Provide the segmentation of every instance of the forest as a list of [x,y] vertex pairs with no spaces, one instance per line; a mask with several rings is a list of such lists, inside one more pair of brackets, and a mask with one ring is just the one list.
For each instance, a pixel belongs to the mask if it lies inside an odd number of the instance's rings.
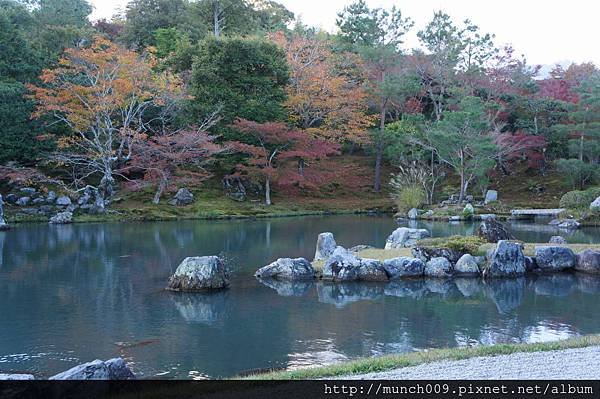
[[[443,11],[434,12],[426,26],[418,26],[398,8],[374,8],[359,0],[338,11],[334,34],[306,25],[283,5],[271,0],[133,0],[113,19],[90,21],[91,5],[84,0],[0,0],[0,185],[17,181],[44,184],[72,193],[93,193],[102,210],[128,198],[154,206],[165,202],[182,187],[189,187],[197,197],[204,193],[236,203],[252,200],[264,208],[281,201],[300,204],[304,198],[358,197],[355,207],[369,208],[388,201],[401,211],[434,204],[455,194],[460,204],[467,196],[482,197],[488,188],[496,188],[509,199],[511,188],[496,187],[506,177],[528,182],[531,196],[546,191],[558,192],[549,205],[571,208],[585,207],[598,196],[600,177],[600,70],[592,63],[557,65],[545,76],[513,47],[497,43],[493,32],[483,32],[473,20],[456,21]],[[404,38],[411,29],[418,35],[419,48],[407,48]]]

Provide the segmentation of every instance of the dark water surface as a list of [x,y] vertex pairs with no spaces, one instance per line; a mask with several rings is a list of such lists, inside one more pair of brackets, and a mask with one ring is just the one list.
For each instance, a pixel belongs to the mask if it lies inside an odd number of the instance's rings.
[[[338,284],[308,283],[264,285],[251,276],[256,269],[279,257],[303,256],[312,259],[317,233],[331,230],[340,245],[368,244],[381,247],[396,224],[390,217],[332,216],[245,221],[200,221],[69,225],[65,226],[25,225],[0,234],[0,371],[29,372],[45,377],[86,361],[123,356],[140,377],[183,378],[224,377],[255,369],[305,366],[353,358],[437,347],[552,340],[581,334],[600,333],[600,279],[577,274],[569,274],[484,282],[474,279],[414,281],[383,284]],[[184,257],[223,253],[235,265],[231,289],[211,295],[174,294],[163,290],[169,276]],[[545,242],[558,231],[545,225],[516,224],[511,227],[517,237],[527,242]],[[436,236],[472,233],[474,224],[418,223]],[[570,242],[599,243],[600,230],[582,229],[566,237]]]

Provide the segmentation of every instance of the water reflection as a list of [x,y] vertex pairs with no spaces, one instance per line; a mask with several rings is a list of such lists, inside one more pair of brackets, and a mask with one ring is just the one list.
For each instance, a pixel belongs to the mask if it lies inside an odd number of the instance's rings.
[[176,308],[184,319],[188,322],[195,323],[200,323],[208,325],[212,325],[216,323],[222,322],[227,315],[228,299],[229,294],[226,290],[213,293],[196,293],[192,294],[180,293],[168,293]]
[[[44,377],[86,361],[124,355],[142,377],[161,374],[168,378],[226,377],[250,369],[305,366],[358,357],[438,347],[533,341],[583,334],[600,333],[600,310],[597,305],[600,288],[600,277],[579,274],[543,275],[522,279],[482,281],[476,278],[399,280],[382,284],[258,281],[252,276],[256,269],[280,257],[313,257],[317,233],[331,231],[344,247],[363,244],[381,247],[397,223],[390,217],[338,216],[248,221],[198,221],[50,226],[41,224],[23,225],[0,234],[0,318],[0,371],[28,371]],[[164,292],[167,279],[185,256],[221,254],[232,260],[234,267],[231,289],[209,295]],[[433,236],[467,233],[475,224],[415,223],[417,227],[431,228]],[[545,241],[556,232],[524,226],[513,226],[515,236],[525,241]],[[598,230],[582,229],[568,238],[570,242],[588,242],[600,238]],[[154,338],[152,345],[117,346],[117,342],[144,342]]]
[[311,281],[282,281],[270,278],[268,279],[258,279],[262,284],[272,289],[276,290],[279,295],[284,296],[303,296],[307,294],[310,289],[314,287],[315,283]]

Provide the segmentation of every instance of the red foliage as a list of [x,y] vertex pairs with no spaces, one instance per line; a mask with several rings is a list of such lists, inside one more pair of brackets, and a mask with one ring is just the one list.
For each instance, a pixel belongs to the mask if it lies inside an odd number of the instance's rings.
[[530,135],[522,131],[518,131],[514,133],[503,133],[495,136],[494,140],[496,144],[500,149],[502,159],[509,162],[521,159],[526,159],[529,167],[534,168],[538,168],[542,166],[545,159],[544,155],[547,143],[546,138],[542,136]]
[[[130,164],[121,172],[130,172],[134,170],[144,170],[143,183],[158,184],[157,193],[153,202],[158,202],[163,190],[167,189],[171,184],[189,182],[200,182],[212,176],[204,167],[212,161],[214,156],[225,149],[212,141],[216,138],[203,131],[192,128],[188,130],[165,133],[139,140]],[[139,186],[140,182],[133,182]]]
[[[312,169],[308,170],[312,163],[331,155],[339,153],[339,145],[325,140],[316,139],[305,131],[290,129],[283,123],[275,122],[259,123],[238,118],[232,127],[249,137],[247,141],[254,144],[249,144],[238,141],[227,143],[234,149],[249,156],[244,163],[238,164],[234,176],[245,176],[257,178],[265,182],[267,192],[271,182],[277,182],[280,186],[293,185],[305,188],[313,188],[326,177],[326,171]],[[266,191],[267,203],[270,203],[269,195]]]

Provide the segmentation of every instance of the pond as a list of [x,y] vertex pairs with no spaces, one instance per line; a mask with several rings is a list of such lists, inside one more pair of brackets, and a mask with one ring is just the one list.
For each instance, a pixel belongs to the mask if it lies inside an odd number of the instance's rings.
[[[382,247],[388,234],[397,226],[393,218],[352,215],[243,221],[198,221],[89,224],[54,226],[36,224],[19,226],[10,232],[0,232],[0,372],[28,372],[44,378],[83,362],[122,356],[141,378],[222,378],[258,369],[291,368],[425,348],[552,340],[581,334],[600,333],[600,279],[576,273],[484,282],[477,279],[435,280],[368,284],[284,283],[268,286],[253,278],[254,270],[279,257],[313,257],[318,233],[331,230],[340,245],[367,244]],[[185,256],[221,254],[229,259],[234,269],[231,289],[211,295],[170,293],[164,290],[168,278]],[[545,242],[558,231],[545,225],[521,223],[509,226],[517,238],[530,242]],[[428,228],[434,236],[471,233],[475,228],[474,224],[418,223],[414,226]],[[581,229],[566,238],[571,242],[597,243],[600,239],[599,229]]]

